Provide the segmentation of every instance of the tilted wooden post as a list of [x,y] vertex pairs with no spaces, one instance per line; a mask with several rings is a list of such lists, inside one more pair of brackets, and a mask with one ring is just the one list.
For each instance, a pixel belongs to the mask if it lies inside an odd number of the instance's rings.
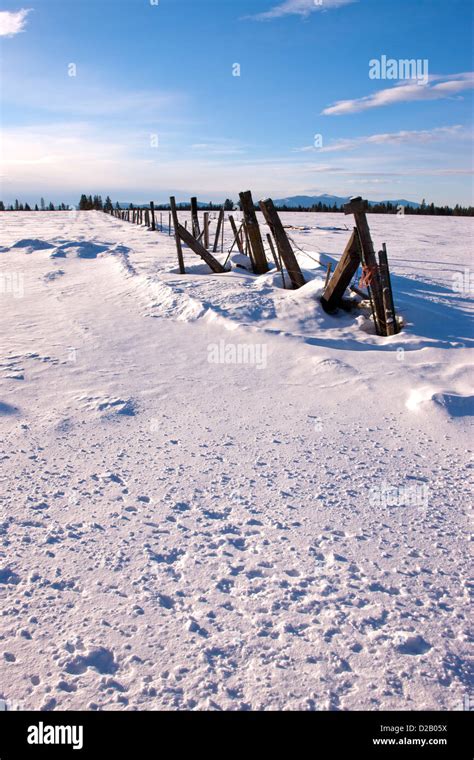
[[278,260],[276,254],[272,238],[270,233],[267,233],[266,237],[270,248],[275,265],[277,270],[280,270],[280,265]]
[[198,211],[197,198],[192,196],[191,201],[191,210],[192,228],[192,232],[195,238],[198,238],[200,234],[200,228],[198,215]]
[[151,228],[154,232],[156,228],[155,222],[154,201],[150,201],[150,209],[152,222],[151,227]]
[[260,201],[260,207],[265,218],[271,230],[275,240],[279,254],[288,272],[293,288],[298,288],[305,284],[305,280],[287,236],[279,216],[271,199],[265,199]]
[[354,229],[333,275],[324,291],[321,301],[324,310],[328,312],[334,312],[339,305],[346,289],[349,285],[360,264],[360,254],[357,230]]
[[354,214],[356,224],[362,249],[361,254],[362,264],[371,274],[371,281],[370,285],[374,307],[374,315],[379,334],[383,334],[383,325],[385,321],[382,291],[375,252],[366,215],[364,202],[361,197],[356,197],[351,199],[349,203],[344,205],[344,214]]
[[204,212],[204,222],[203,220],[204,228],[204,246],[207,250],[209,247],[209,212]]
[[222,208],[219,213],[215,238],[213,249],[214,254],[217,251],[219,240],[221,229],[221,227],[223,223],[224,212],[223,208]]
[[382,288],[386,331],[387,336],[398,334],[399,328],[396,317],[390,273],[389,269],[387,253],[385,244],[383,244],[383,249],[379,253],[379,268]]
[[229,219],[232,229],[234,236],[234,241],[238,248],[240,253],[244,255],[244,251],[239,233],[238,233],[234,218],[232,215],[229,215]]
[[251,250],[252,250],[252,255],[254,270],[257,274],[261,274],[265,273],[269,270],[264,247],[251,193],[250,191],[244,191],[239,194],[242,209],[245,221],[245,227],[247,232]]
[[185,274],[185,269],[180,236],[178,232],[178,217],[177,213],[175,197],[170,197],[170,203],[171,211],[173,218],[173,222],[175,233],[175,237],[176,243],[179,268],[181,274]]
[[194,252],[202,258],[215,273],[223,273],[226,271],[223,265],[216,259],[194,238],[192,234],[181,225],[177,223],[177,231],[182,241],[188,245]]

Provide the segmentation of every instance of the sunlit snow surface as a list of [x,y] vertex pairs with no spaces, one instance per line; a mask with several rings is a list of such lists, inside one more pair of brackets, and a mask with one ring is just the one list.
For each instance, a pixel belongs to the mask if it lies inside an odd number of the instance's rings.
[[[227,275],[212,275],[195,255],[185,248],[186,277],[178,274],[174,239],[94,212],[1,213],[0,286],[0,404],[2,489],[0,576],[2,598],[0,697],[13,707],[40,709],[460,709],[469,691],[468,656],[467,536],[471,478],[470,425],[473,413],[472,364],[472,219],[369,215],[376,250],[387,244],[397,307],[406,324],[400,335],[378,338],[362,312],[325,315],[318,302],[328,262],[338,260],[351,233],[352,217],[341,214],[281,214],[293,240],[308,282],[299,292],[284,290],[279,272],[257,277],[236,266],[243,258],[231,256],[234,267]],[[223,262],[232,236],[227,222],[224,254],[216,254]]]

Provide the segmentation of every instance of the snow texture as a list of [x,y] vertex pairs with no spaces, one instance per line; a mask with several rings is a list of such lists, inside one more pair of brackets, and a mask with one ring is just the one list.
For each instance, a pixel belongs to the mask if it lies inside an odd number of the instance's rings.
[[[328,261],[337,261],[349,237],[352,219],[339,214],[282,214],[308,280],[300,291],[284,290],[279,272],[256,276],[242,267],[242,256],[233,256],[230,272],[216,276],[185,247],[186,277],[178,274],[174,238],[94,212],[3,213],[0,284],[1,551],[0,697],[21,709],[374,710],[459,709],[470,686],[468,614],[468,512],[472,471],[469,425],[473,415],[470,253],[473,227],[470,218],[369,216],[376,248],[387,242],[396,302],[406,326],[397,337],[377,337],[363,312],[326,315],[318,302]],[[227,223],[225,252],[230,246],[230,227]]]

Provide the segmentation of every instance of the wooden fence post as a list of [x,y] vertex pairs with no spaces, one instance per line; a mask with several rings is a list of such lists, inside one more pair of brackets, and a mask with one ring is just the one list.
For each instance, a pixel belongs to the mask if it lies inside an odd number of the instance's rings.
[[151,218],[152,222],[151,227],[152,231],[155,231],[156,227],[155,223],[155,219],[154,202],[152,201],[150,201],[150,206]]
[[176,243],[179,268],[181,274],[185,274],[185,270],[184,261],[181,244],[181,240],[178,231],[178,218],[176,206],[175,197],[170,197],[170,203],[171,211],[173,218],[173,222],[175,233],[175,237]]
[[374,306],[374,314],[378,333],[383,335],[383,324],[385,320],[382,291],[375,252],[366,215],[364,202],[360,196],[351,199],[349,203],[344,205],[344,214],[354,214],[356,225],[360,239],[362,264],[371,273],[371,281],[370,286],[372,294]]
[[192,233],[196,239],[200,234],[200,228],[198,215],[198,211],[197,198],[192,196],[191,201],[191,209],[192,229]]
[[229,219],[232,229],[234,236],[234,242],[237,246],[240,253],[244,255],[244,251],[239,233],[238,233],[235,221],[233,215],[229,215]]
[[383,297],[386,332],[387,335],[393,335],[398,334],[399,328],[396,317],[388,260],[386,248],[386,244],[383,244],[383,249],[378,253],[379,261],[379,267]]
[[278,260],[276,254],[271,234],[267,233],[266,237],[270,248],[275,265],[277,270],[280,270],[280,265]]
[[177,223],[177,231],[182,241],[188,245],[194,252],[202,258],[215,273],[223,273],[226,271],[222,264],[216,259],[194,238],[192,234],[181,225]]
[[250,244],[254,266],[254,269],[257,274],[262,274],[268,271],[268,264],[257,218],[251,193],[249,190],[239,193],[241,205],[245,221],[245,226]]
[[223,208],[222,208],[219,213],[215,238],[213,249],[213,253],[217,252],[221,228],[223,221],[224,212]]
[[305,280],[287,236],[279,216],[271,199],[260,200],[260,207],[275,239],[279,254],[288,272],[293,288],[298,288],[305,284]]
[[349,285],[360,264],[360,254],[357,230],[354,229],[333,275],[325,289],[321,301],[322,305],[325,311],[332,312],[337,308],[340,303],[346,289]]
[[209,212],[204,212],[204,246],[207,250],[209,247]]

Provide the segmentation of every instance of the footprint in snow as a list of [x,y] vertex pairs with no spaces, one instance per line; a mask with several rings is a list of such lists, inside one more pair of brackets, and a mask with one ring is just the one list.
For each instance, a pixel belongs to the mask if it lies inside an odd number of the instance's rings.
[[416,656],[426,654],[433,647],[420,635],[408,636],[404,636],[400,642],[396,647],[396,649],[399,653],[407,655]]

